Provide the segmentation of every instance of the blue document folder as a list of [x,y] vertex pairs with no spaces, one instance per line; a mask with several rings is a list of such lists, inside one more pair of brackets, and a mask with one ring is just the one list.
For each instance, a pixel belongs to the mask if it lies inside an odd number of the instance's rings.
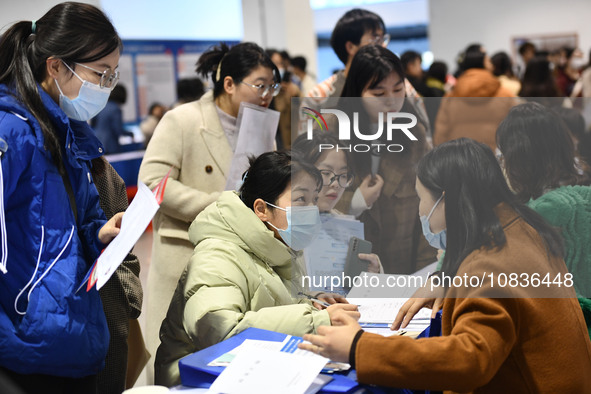
[[[185,386],[204,388],[208,388],[222,371],[226,367],[216,367],[208,366],[207,364],[238,346],[246,339],[275,341],[282,342],[287,335],[281,333],[255,328],[249,328],[244,331],[226,340],[207,348],[182,358],[179,362],[179,367],[181,382]],[[355,379],[355,371],[351,371],[347,375],[337,374],[329,374],[334,379],[322,388],[321,393],[346,393],[355,391],[359,386]]]

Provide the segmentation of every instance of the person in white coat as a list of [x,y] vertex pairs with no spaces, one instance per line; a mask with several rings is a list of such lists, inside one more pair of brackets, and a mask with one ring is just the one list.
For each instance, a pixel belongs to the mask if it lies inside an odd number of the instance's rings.
[[[166,113],[159,123],[147,148],[139,173],[139,180],[153,189],[168,172],[172,168],[160,208],[153,221],[154,233],[151,262],[146,293],[146,343],[148,351],[154,355],[160,342],[158,332],[179,278],[191,255],[193,248],[188,235],[189,225],[204,208],[218,199],[226,184],[226,179],[236,146],[238,131],[236,127],[236,119],[241,101],[267,107],[279,89],[279,73],[263,49],[253,43],[241,43],[230,48],[224,44],[206,51],[198,60],[197,71],[204,76],[212,75],[213,90],[208,92],[198,100],[181,105]],[[153,363],[149,362],[147,371],[148,383],[153,380]]]

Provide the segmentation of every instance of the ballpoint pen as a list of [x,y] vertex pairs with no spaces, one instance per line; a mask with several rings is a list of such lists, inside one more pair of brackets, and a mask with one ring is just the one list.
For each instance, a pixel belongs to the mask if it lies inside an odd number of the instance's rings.
[[307,298],[311,301],[319,304],[323,306],[324,307],[328,307],[332,304],[330,304],[324,301],[322,301],[308,294],[301,292],[300,292],[297,294]]

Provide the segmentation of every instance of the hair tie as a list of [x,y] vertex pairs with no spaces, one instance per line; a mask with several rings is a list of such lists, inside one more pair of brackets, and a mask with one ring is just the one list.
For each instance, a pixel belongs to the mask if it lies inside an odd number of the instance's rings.
[[221,76],[221,69],[222,63],[224,59],[228,53],[229,51],[225,53],[224,54],[218,64],[216,74],[215,82],[219,81],[219,80]]
[[221,70],[221,65],[223,60],[223,56],[222,58],[218,64],[215,81],[218,82],[220,78]]
[[240,193],[239,195],[242,200],[242,190],[241,190],[247,176],[248,172],[248,169],[243,175],[241,180],[237,181],[236,186],[236,190],[241,192]]
[[36,20],[33,20],[31,24],[32,33],[30,34],[36,34]]

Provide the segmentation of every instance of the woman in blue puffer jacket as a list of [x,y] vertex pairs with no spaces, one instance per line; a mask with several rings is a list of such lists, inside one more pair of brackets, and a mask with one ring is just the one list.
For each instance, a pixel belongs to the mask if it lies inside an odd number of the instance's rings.
[[91,5],[78,3],[63,3],[54,7],[37,21],[19,22],[10,27],[0,39],[0,368],[27,392],[76,393],[96,393],[96,375],[103,367],[109,336],[99,294],[95,289],[77,291],[92,263],[107,243],[119,233],[122,212],[106,222],[89,169],[91,159],[102,155],[102,148],[86,121],[102,109],[118,79],[118,65],[121,41],[111,23],[101,11]]

